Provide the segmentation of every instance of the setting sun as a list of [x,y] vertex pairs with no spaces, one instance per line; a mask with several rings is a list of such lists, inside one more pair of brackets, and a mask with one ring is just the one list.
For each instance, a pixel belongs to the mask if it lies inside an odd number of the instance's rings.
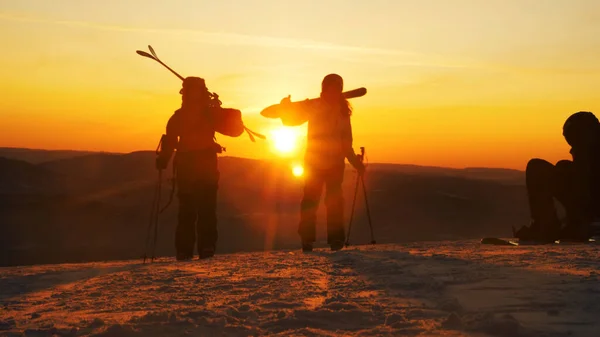
[[299,136],[296,130],[291,128],[283,127],[279,127],[279,128],[272,130],[270,139],[272,140],[272,145],[275,151],[283,155],[289,155],[293,153],[298,147]]

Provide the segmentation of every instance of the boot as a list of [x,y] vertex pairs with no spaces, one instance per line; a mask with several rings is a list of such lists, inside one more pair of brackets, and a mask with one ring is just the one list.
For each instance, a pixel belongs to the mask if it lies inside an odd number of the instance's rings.
[[311,242],[304,242],[303,240],[302,245],[302,252],[306,253],[314,251],[313,250],[313,243]]
[[593,237],[600,237],[600,218],[598,218],[593,221],[590,226],[590,230]]
[[330,247],[331,251],[338,251],[344,248],[344,242],[339,240],[338,240],[331,242]]
[[187,261],[192,259],[193,257],[193,255],[185,253],[182,253],[180,252],[176,254],[176,260],[179,261]]
[[206,247],[201,249],[199,253],[199,259],[205,259],[213,257],[215,253],[215,247],[209,246],[211,247]]
[[590,223],[587,222],[583,224],[579,223],[568,223],[561,231],[560,236],[560,240],[566,242],[588,242],[589,238],[593,236],[592,228]]
[[532,221],[530,226],[524,226],[517,230],[513,229],[513,236],[521,241],[529,241],[543,243],[552,243],[560,238],[559,232],[560,230],[560,224],[547,225],[543,225]]

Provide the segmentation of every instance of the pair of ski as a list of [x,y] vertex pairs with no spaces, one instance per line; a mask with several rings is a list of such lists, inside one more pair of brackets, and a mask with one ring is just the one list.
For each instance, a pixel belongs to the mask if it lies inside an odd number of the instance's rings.
[[[600,238],[595,235],[594,234],[591,238],[583,240],[542,240],[532,240],[510,239],[503,239],[495,237],[488,237],[481,239],[481,244],[496,245],[523,246],[542,245],[559,244],[563,244],[577,245],[594,243],[598,240],[600,240]],[[518,232],[514,226],[512,227],[513,237],[517,237]]]
[[[163,62],[161,61],[152,47],[152,46],[148,45],[150,53],[144,51],[138,50],[135,52],[139,55],[153,60],[164,66],[167,69],[177,76],[180,80],[184,81],[185,78],[179,74]],[[244,125],[244,129],[247,133],[251,141],[255,143],[255,136],[261,139],[266,139],[265,136],[250,129]],[[221,103],[218,94],[209,92],[211,98],[218,102],[219,106]]]
[[571,241],[557,240],[552,242],[542,241],[516,240],[510,240],[493,237],[487,237],[482,239],[481,240],[481,244],[493,245],[516,246],[526,246],[541,245],[562,244],[560,245],[568,244],[572,245],[589,244],[596,244],[599,238],[591,238],[586,241]]
[[[306,101],[301,101],[293,102],[284,105],[280,104],[271,105],[261,111],[261,116],[269,118],[280,118],[282,113],[286,110],[293,109],[305,103]],[[184,77],[179,74],[159,59],[153,48],[150,45],[148,46],[150,53],[144,51],[138,50],[135,52],[139,55],[154,60],[166,68],[183,81]],[[363,87],[343,92],[343,96],[347,99],[355,98],[364,96],[367,92],[366,88]],[[246,128],[246,130],[250,136],[251,140],[254,141],[252,134],[262,139],[267,139],[263,136]],[[318,100],[318,98],[308,100],[311,101]],[[212,93],[213,94],[218,100],[218,95]]]

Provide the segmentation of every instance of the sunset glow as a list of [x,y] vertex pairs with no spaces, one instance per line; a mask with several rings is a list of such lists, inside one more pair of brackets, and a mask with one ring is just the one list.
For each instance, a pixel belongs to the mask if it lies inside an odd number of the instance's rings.
[[[569,158],[568,147],[560,132],[566,117],[580,109],[600,113],[596,89],[600,87],[599,46],[600,22],[593,16],[600,12],[600,2],[593,0],[554,1],[486,0],[369,1],[349,2],[340,0],[291,2],[275,0],[198,2],[190,0],[168,2],[148,0],[98,2],[73,0],[7,0],[0,3],[0,39],[2,43],[0,89],[3,93],[0,109],[3,131],[0,135],[0,146],[123,152],[154,149],[171,114],[180,107],[180,80],[162,66],[134,52],[152,45],[162,60],[183,76],[202,76],[211,90],[218,93],[224,106],[242,110],[245,125],[254,130],[268,129],[273,121],[259,115],[260,110],[290,95],[293,102],[319,96],[322,77],[333,72],[343,75],[345,90],[366,86],[368,95],[352,100],[354,143],[367,148],[371,162],[399,163],[453,167],[485,166],[523,169],[530,158],[540,157],[553,161]],[[267,155],[290,156],[299,153],[298,142],[290,133],[277,131],[275,145],[268,141],[249,142],[247,135],[235,138],[216,135],[230,156],[262,159]]]
[[275,151],[284,156],[288,155],[292,155],[298,148],[299,144],[299,135],[297,130],[292,128],[283,127],[279,127],[271,131],[270,138],[273,147]]

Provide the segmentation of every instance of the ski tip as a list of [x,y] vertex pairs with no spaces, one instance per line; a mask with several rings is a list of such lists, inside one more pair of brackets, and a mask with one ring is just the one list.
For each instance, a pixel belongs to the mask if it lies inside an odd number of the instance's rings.
[[150,51],[153,56],[157,57],[157,56],[154,50],[151,45],[148,45],[148,47]]
[[138,50],[136,50],[136,52],[137,54],[142,56],[145,57],[153,59],[156,59],[153,56],[144,51]]

